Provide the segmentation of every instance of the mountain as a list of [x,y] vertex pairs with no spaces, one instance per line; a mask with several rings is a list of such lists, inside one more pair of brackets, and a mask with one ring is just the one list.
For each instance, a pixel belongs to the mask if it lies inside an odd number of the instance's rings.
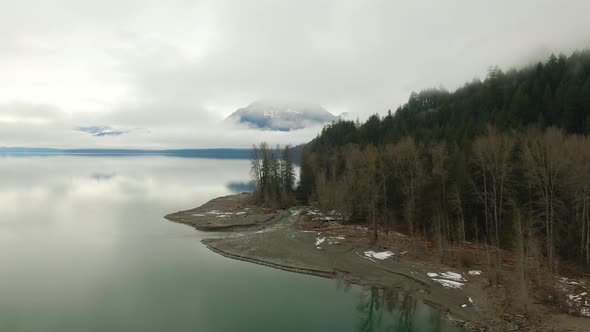
[[81,127],[77,128],[77,130],[91,134],[93,136],[99,137],[108,136],[118,136],[126,133],[129,131],[117,130],[108,126],[89,126],[87,127]]
[[267,129],[281,131],[287,131],[305,128],[311,126],[320,125],[337,121],[340,117],[332,114],[327,111],[320,105],[308,103],[295,103],[274,101],[262,100],[254,102],[243,108],[239,109],[230,115],[226,120],[232,122],[245,124],[253,128]]

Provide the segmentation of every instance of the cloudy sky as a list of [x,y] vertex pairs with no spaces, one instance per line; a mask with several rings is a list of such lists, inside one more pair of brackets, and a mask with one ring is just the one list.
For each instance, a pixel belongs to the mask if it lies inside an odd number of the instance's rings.
[[[384,113],[406,101],[410,93],[425,88],[443,86],[451,90],[476,77],[484,78],[488,66],[517,67],[544,59],[552,52],[570,54],[573,50],[590,47],[590,1],[551,1],[531,0],[483,1],[305,0],[289,1],[267,0],[221,0],[187,1],[111,0],[93,1],[71,0],[0,0],[0,146],[168,148],[207,147],[244,147],[261,140],[277,143],[299,143],[315,136],[319,128],[282,133],[241,129],[222,124],[222,120],[235,110],[261,98],[268,98],[319,103],[332,113],[348,112],[361,119],[374,112]],[[107,126],[121,135],[94,136],[76,128]]]

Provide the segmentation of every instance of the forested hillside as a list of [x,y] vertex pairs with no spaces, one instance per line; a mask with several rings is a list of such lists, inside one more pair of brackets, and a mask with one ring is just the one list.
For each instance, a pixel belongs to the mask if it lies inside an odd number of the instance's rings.
[[567,259],[590,264],[590,139],[586,136],[590,130],[590,51],[581,51],[568,56],[552,56],[545,62],[519,70],[504,71],[492,67],[484,81],[474,81],[453,92],[437,89],[430,89],[412,94],[407,103],[383,117],[374,114],[365,122],[339,121],[325,127],[319,136],[307,145],[302,156],[298,195],[304,201],[317,201],[321,208],[346,212],[352,223],[368,223],[372,228],[372,241],[378,241],[378,230],[394,229],[435,241],[444,260],[450,243],[474,242],[485,243],[518,253],[524,262],[543,261],[552,269],[557,269],[560,260]]

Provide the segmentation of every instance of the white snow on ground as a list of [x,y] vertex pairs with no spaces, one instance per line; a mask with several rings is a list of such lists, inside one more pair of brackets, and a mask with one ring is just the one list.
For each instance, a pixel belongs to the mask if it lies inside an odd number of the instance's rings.
[[328,237],[328,244],[330,244],[331,245],[340,243],[339,239],[340,240],[345,240],[345,237],[343,236],[337,236],[335,237]]
[[462,303],[461,308],[463,308],[467,307],[467,304],[463,304]]
[[198,217],[202,217],[206,216],[203,214],[196,213],[198,214],[192,214],[192,216]]
[[466,281],[461,275],[461,274],[449,271],[440,274],[444,279],[448,279],[458,281]]
[[474,302],[472,298],[470,297],[468,297],[469,302],[472,303]]
[[458,273],[457,273],[449,271],[448,272],[438,273],[427,273],[428,276],[432,278],[440,278],[449,280],[460,281],[467,281]]
[[215,216],[218,218],[224,218],[229,217],[229,215],[223,214]]
[[565,302],[567,305],[567,311],[571,314],[590,317],[590,300],[588,288],[589,286],[587,281],[582,279],[574,280],[564,277],[557,278],[558,283],[557,286],[564,297]]
[[316,240],[315,245],[318,246],[324,242],[326,238],[325,237],[321,238],[317,237],[319,238],[316,238]]
[[239,211],[241,212],[237,212],[236,215],[242,215],[247,213],[244,211]]
[[361,255],[357,252],[355,252],[357,256],[361,257],[362,258],[367,259],[373,262],[377,262],[369,257],[363,256]]
[[575,281],[571,281],[567,278],[565,277],[561,277],[560,280],[561,282],[571,285],[580,285],[580,283]]
[[467,274],[472,275],[481,275],[482,271],[478,270],[472,270],[467,272],[469,273]]
[[460,281],[466,281],[460,274],[450,271],[446,271],[448,272],[438,273],[430,272],[426,274],[434,281],[439,283],[443,286],[449,288],[460,288],[464,286],[464,283]]
[[432,280],[439,283],[444,287],[448,288],[459,289],[463,287],[464,285],[465,284],[457,281],[442,279],[436,278],[432,278]]
[[394,253],[390,251],[381,252],[367,251],[363,253],[365,256],[377,259],[382,260],[386,259],[394,255]]
[[205,213],[208,213],[206,214],[222,215],[228,215],[233,213],[230,212],[224,212],[217,210],[212,210]]

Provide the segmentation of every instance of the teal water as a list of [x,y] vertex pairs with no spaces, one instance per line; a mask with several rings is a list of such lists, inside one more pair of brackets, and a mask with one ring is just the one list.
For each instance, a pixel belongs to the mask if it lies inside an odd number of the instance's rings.
[[196,206],[218,196],[231,193],[236,183],[247,182],[249,175],[248,160],[214,160],[149,156],[119,157],[52,156],[48,157],[0,157],[0,331],[360,331],[459,331],[444,320],[438,312],[410,297],[405,297],[395,291],[346,286],[332,280],[282,271],[225,258],[209,251],[199,241],[207,235],[188,227],[167,221],[161,217],[167,213]]

